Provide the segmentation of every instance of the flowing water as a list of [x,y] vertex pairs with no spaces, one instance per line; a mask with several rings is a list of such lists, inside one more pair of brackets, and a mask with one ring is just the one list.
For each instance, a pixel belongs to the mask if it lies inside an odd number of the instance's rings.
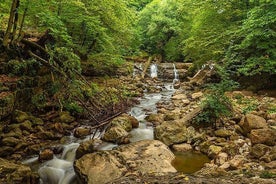
[[157,71],[158,73],[157,69],[157,65],[155,64],[151,64],[150,69],[150,74],[151,78],[157,78],[157,73],[158,75]]
[[[69,144],[63,146],[63,153],[60,155],[56,155],[53,159],[42,164],[38,162],[38,157],[32,158],[22,163],[24,163],[32,166],[32,170],[37,170],[39,175],[41,179],[40,184],[77,184],[75,173],[73,167],[73,163],[75,159],[75,154],[78,147],[80,143],[90,138],[88,137],[83,140],[77,139],[72,136],[69,139]],[[134,142],[142,140],[150,140],[154,139],[153,132],[153,128],[150,123],[146,122],[145,117],[153,113],[157,113],[157,109],[156,104],[159,102],[166,102],[170,101],[171,97],[174,92],[173,84],[166,84],[160,88],[163,90],[159,93],[145,93],[144,96],[138,99],[140,103],[131,108],[129,114],[135,117],[139,122],[139,128],[133,129],[130,133],[131,137],[129,141]],[[173,163],[174,167],[179,171],[190,173],[195,171],[202,167],[202,163],[205,163],[205,159],[197,154],[184,154],[176,153],[176,158]],[[118,145],[111,143],[104,142],[96,148],[100,150],[110,150]],[[152,64],[151,69],[151,77],[157,77],[157,66]],[[178,79],[178,74],[174,64],[174,69],[175,77],[174,81]],[[98,135],[99,138],[102,135]]]

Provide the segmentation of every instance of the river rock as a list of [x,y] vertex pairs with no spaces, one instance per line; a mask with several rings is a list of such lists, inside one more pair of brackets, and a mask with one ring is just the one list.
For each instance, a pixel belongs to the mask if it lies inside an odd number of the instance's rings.
[[265,155],[267,152],[271,150],[272,149],[268,146],[263,144],[257,144],[255,145],[251,148],[251,149],[250,153],[253,158],[258,158],[258,159]]
[[11,146],[12,147],[17,145],[20,141],[20,140],[14,137],[5,137],[7,138],[3,138],[1,142],[2,142],[2,145],[9,146]]
[[175,168],[171,165],[171,161],[175,158],[173,154],[162,142],[154,140],[146,140],[137,142],[128,145],[120,146],[114,150],[108,151],[101,151],[85,155],[79,159],[74,162],[74,168],[78,177],[83,183],[94,184],[100,183],[104,184],[129,174],[139,172],[143,174],[158,172],[164,173],[169,172],[176,172]]
[[77,148],[76,153],[76,159],[78,159],[82,157],[82,156],[86,154],[95,152],[96,151],[96,147],[101,143],[102,143],[102,141],[98,139],[94,139],[90,140],[80,143],[80,146]]
[[139,123],[138,120],[137,120],[133,117],[127,114],[122,114],[122,115],[115,118],[111,121],[111,126],[120,126],[125,130],[128,132],[132,130],[132,128],[136,128],[139,127]]
[[21,130],[25,130],[29,132],[32,132],[33,130],[31,121],[27,120],[24,121],[24,122],[20,124],[20,126]]
[[187,128],[183,123],[174,121],[167,121],[169,122],[165,122],[160,125],[159,125],[154,129],[154,133],[155,139],[162,141],[164,143],[169,146],[173,144],[182,143],[187,141],[191,141],[196,134],[195,130],[191,127]]
[[217,155],[222,151],[222,147],[214,145],[210,145],[209,149],[208,150],[208,156],[212,158],[213,158]]
[[231,130],[221,129],[219,130],[217,130],[214,132],[216,136],[226,138],[231,136],[232,134],[233,136],[233,132]]
[[108,129],[107,130],[104,135],[103,138],[104,141],[117,143],[119,144],[123,143],[127,143],[130,141],[126,141],[129,135],[129,134],[125,129],[120,126],[113,126]]
[[274,146],[276,142],[276,130],[267,128],[265,129],[258,129],[252,130],[249,136],[251,140],[252,144],[265,144],[270,146]]
[[187,99],[187,96],[184,94],[179,94],[172,96],[172,98],[170,99],[175,100],[182,100]]
[[14,152],[14,148],[9,146],[1,146],[0,149],[0,157],[5,157],[9,155]]
[[178,113],[173,112],[170,112],[166,113],[164,117],[164,121],[169,121],[176,120],[180,118],[180,114]]
[[256,115],[250,114],[246,114],[248,115],[244,115],[246,116],[242,118],[239,124],[240,127],[242,128],[244,135],[247,135],[251,130],[256,129],[260,129],[267,128],[267,124],[265,119],[262,117]]
[[75,118],[69,114],[71,113],[67,111],[62,111],[64,112],[60,112],[59,117],[61,122],[64,123],[71,123],[75,121]]
[[197,99],[202,97],[203,95],[203,93],[201,92],[197,92],[192,94],[192,99]]
[[87,136],[91,134],[91,130],[88,128],[83,127],[79,127],[75,129],[74,134],[75,137],[79,138]]
[[42,150],[39,154],[39,161],[42,162],[53,159],[54,155],[54,154],[53,150],[47,148],[47,149]]
[[14,119],[17,123],[21,123],[26,120],[28,120],[29,116],[26,112],[21,111],[17,110],[15,110],[14,115]]
[[230,166],[232,169],[236,169],[240,168],[245,161],[245,157],[241,155],[235,155],[234,158],[229,161]]
[[190,144],[184,143],[182,144],[176,144],[172,146],[172,148],[174,151],[181,152],[186,152],[192,150],[192,146]]
[[30,167],[20,164],[16,164],[8,160],[7,160],[0,158],[0,183],[7,184],[20,184],[18,183],[30,184],[39,183],[39,179],[38,175],[33,174]]
[[145,120],[152,123],[154,125],[158,125],[162,123],[164,121],[163,118],[164,115],[159,113],[157,114],[151,114],[146,117]]
[[226,162],[228,159],[228,154],[224,152],[222,152],[218,154],[215,159],[215,163],[218,165],[223,165],[225,162],[226,164]]

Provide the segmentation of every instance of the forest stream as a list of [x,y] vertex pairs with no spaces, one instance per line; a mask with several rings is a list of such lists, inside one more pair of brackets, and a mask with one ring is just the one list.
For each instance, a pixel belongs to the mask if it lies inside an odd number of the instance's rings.
[[[75,162],[76,151],[80,144],[80,143],[91,139],[91,134],[84,139],[78,139],[71,135],[68,139],[68,144],[63,145],[63,151],[60,155],[55,155],[53,159],[42,163],[38,161],[39,157],[34,157],[30,159],[25,160],[23,163],[31,166],[34,171],[37,171],[40,177],[40,184],[45,184],[49,183],[54,184],[71,184],[78,183],[73,166],[74,160]],[[135,142],[143,140],[154,140],[153,126],[151,123],[146,121],[145,118],[151,114],[156,114],[158,110],[157,104],[169,104],[171,100],[172,95],[174,94],[175,90],[173,86],[178,80],[178,71],[173,64],[174,72],[174,78],[172,82],[164,81],[157,84],[156,88],[161,89],[159,93],[150,93],[145,91],[143,96],[138,99],[138,103],[132,107],[128,114],[136,118],[139,122],[139,127],[131,130],[130,134],[130,142]],[[175,158],[172,163],[176,170],[186,173],[192,173],[199,170],[203,167],[204,163],[209,162],[208,157],[200,153],[188,152],[185,153],[175,152]],[[97,146],[97,150],[111,150],[119,145],[113,143],[103,142]],[[150,68],[149,74],[153,79],[157,77],[157,65],[153,64]],[[103,135],[99,132],[96,136],[99,138]]]

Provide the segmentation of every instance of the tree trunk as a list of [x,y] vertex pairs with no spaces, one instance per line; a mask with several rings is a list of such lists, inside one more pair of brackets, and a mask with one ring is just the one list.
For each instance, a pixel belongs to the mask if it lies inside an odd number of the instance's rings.
[[8,46],[9,42],[9,40],[10,36],[14,21],[15,14],[16,10],[16,6],[17,6],[19,0],[13,0],[12,3],[10,11],[10,15],[8,24],[7,29],[4,36],[3,42],[3,46],[6,47]]

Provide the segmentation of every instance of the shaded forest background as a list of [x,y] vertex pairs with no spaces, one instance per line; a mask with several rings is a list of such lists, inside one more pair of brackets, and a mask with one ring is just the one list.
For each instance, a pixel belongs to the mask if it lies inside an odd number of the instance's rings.
[[31,65],[33,69],[42,64],[48,66],[55,72],[64,77],[66,82],[53,83],[51,87],[52,94],[57,94],[65,83],[66,89],[70,86],[71,94],[78,96],[80,92],[82,97],[93,95],[97,88],[93,83],[87,89],[83,87],[85,81],[79,80],[81,72],[91,67],[96,75],[112,75],[125,60],[153,56],[157,58],[162,62],[192,62],[194,67],[190,71],[198,69],[205,63],[216,63],[233,79],[242,81],[241,78],[246,81],[250,80],[254,83],[263,83],[260,88],[276,87],[273,83],[276,73],[276,2],[272,0],[206,0],[202,1],[184,0],[118,0],[114,1],[106,0],[15,0],[11,1],[5,0],[0,0],[0,62],[9,63],[8,68],[14,75],[23,75],[24,71],[36,75],[35,71],[21,69],[27,66]]

